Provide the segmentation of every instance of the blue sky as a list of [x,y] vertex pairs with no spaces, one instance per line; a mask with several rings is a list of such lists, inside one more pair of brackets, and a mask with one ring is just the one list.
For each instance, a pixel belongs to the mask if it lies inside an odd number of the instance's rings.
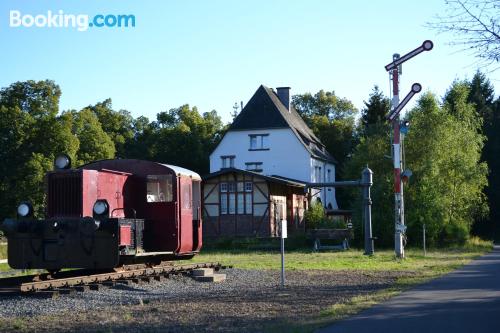
[[[339,96],[349,98],[359,110],[375,84],[389,95],[389,80],[384,68],[395,52],[403,54],[417,47],[426,39],[434,40],[435,48],[405,63],[401,80],[401,94],[405,96],[414,81],[441,97],[454,79],[471,78],[477,68],[474,58],[448,45],[453,35],[439,35],[424,25],[446,9],[444,0],[404,1],[354,1],[326,0],[292,1],[288,0],[264,1],[136,1],[122,0],[94,1],[8,1],[0,2],[0,38],[2,45],[0,56],[0,87],[5,87],[16,81],[52,79],[62,88],[61,109],[77,109],[112,97],[114,109],[127,109],[136,117],[142,115],[154,120],[157,113],[187,103],[194,105],[202,112],[214,109],[228,122],[235,102],[247,102],[261,83],[271,87],[290,86],[294,94],[308,92],[314,93],[321,89],[333,91]],[[136,18],[136,28],[96,28],[81,32],[71,28],[9,28],[10,10],[18,10],[23,14],[46,14],[48,10],[70,14],[133,14]],[[500,70],[488,75],[498,93],[500,89]]]

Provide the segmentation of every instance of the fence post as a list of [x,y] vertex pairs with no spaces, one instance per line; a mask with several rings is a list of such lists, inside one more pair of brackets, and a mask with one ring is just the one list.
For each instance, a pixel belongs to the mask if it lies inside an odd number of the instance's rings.
[[361,184],[363,187],[363,208],[364,230],[364,239],[365,255],[372,255],[374,252],[374,244],[372,234],[371,211],[371,207],[372,203],[370,195],[370,189],[373,183],[373,172],[367,167],[362,171]]
[[424,223],[423,225],[423,246],[424,256],[426,256],[426,227]]

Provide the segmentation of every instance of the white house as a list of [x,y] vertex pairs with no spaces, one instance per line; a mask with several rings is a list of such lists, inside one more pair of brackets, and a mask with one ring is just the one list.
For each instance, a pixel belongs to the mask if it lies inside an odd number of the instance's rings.
[[[335,182],[335,159],[326,151],[325,147],[306,124],[291,104],[290,87],[276,88],[277,91],[261,85],[234,121],[220,143],[210,156],[210,172],[214,173],[226,168],[232,168],[251,171],[266,176],[276,177],[304,183],[315,182]],[[314,190],[312,200],[320,200],[327,209],[338,209],[334,188],[326,188],[319,190]]]

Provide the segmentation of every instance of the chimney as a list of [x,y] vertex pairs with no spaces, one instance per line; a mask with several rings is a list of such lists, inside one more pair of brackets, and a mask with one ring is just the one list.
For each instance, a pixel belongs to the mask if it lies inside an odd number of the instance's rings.
[[290,96],[290,87],[277,87],[277,94],[279,99],[289,112],[291,111]]

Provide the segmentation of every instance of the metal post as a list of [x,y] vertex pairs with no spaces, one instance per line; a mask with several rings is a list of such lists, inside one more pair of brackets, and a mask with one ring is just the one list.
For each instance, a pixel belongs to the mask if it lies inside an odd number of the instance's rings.
[[423,225],[423,246],[424,256],[426,256],[426,227],[424,223]]
[[[403,188],[401,180],[401,148],[400,119],[399,114],[392,120],[393,130],[393,151],[394,173],[395,211],[395,253],[397,258],[404,258],[404,249],[402,233],[404,229],[404,209]],[[399,66],[395,66],[392,70],[393,90],[392,109],[396,109],[399,104],[399,78],[400,70]],[[393,54],[393,60],[395,61],[400,58],[400,54]]]
[[284,248],[284,237],[281,237],[281,287],[284,288],[285,284],[285,271]]
[[365,255],[372,255],[374,252],[374,244],[372,235],[371,214],[371,207],[372,203],[370,195],[370,188],[373,183],[373,173],[367,166],[362,172],[361,183],[363,187],[363,207],[364,229],[364,235]]
[[281,218],[280,223],[280,228],[281,248],[281,287],[284,288],[285,286],[285,250],[284,246],[285,242],[285,238],[287,238],[287,220]]

